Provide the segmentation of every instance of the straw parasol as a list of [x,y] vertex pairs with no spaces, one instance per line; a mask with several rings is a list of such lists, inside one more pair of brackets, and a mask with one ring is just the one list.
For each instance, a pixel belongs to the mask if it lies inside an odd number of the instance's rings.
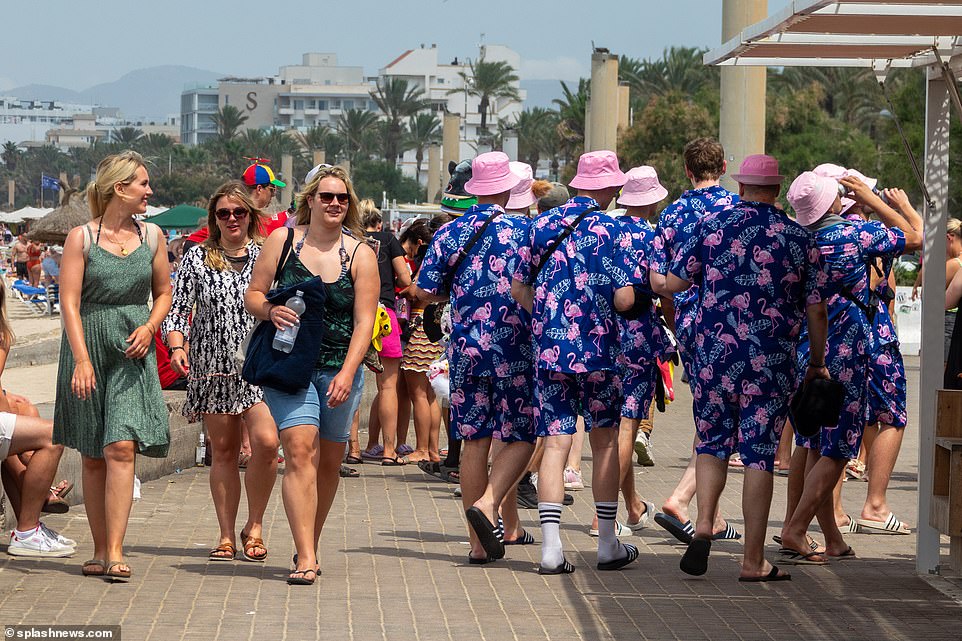
[[91,219],[91,214],[83,194],[70,189],[65,195],[63,203],[41,219],[35,222],[27,234],[27,238],[41,242],[61,244],[65,242],[68,232],[73,228],[84,224]]

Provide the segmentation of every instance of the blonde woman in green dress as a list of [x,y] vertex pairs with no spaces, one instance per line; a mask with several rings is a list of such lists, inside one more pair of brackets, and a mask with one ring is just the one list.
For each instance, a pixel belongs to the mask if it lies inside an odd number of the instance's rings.
[[132,571],[124,559],[122,548],[132,502],[135,454],[165,458],[169,444],[168,418],[157,373],[153,336],[171,307],[171,289],[165,239],[158,226],[137,222],[133,216],[145,213],[149,196],[153,195],[141,155],[130,151],[106,157],[98,166],[95,180],[88,185],[86,195],[93,220],[70,231],[64,246],[60,294],[64,336],[61,345],[54,424],[54,441],[78,450],[82,456],[84,502],[94,544],[94,558],[84,564],[82,574],[127,580]]

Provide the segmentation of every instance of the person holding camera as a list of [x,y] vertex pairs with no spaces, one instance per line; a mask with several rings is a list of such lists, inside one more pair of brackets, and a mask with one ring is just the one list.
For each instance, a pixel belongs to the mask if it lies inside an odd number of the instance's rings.
[[[796,435],[796,443],[809,450],[803,489],[781,532],[782,551],[797,562],[808,564],[824,564],[831,558],[854,557],[854,551],[845,543],[835,519],[833,502],[829,499],[848,461],[858,455],[867,413],[870,361],[877,349],[878,337],[873,325],[879,304],[878,292],[872,288],[869,275],[874,261],[890,259],[921,247],[922,222],[901,189],[888,189],[877,193],[859,177],[849,174],[837,180],[806,171],[796,179],[787,195],[800,223],[813,233],[824,264],[825,295],[829,309],[828,362],[818,361],[813,348],[823,348],[803,330],[798,355],[799,364],[808,361],[826,365],[833,379],[843,383],[845,390],[838,426],[823,427],[812,439]],[[881,221],[855,222],[841,218],[843,190],[846,197],[875,212]],[[811,551],[805,534],[813,517],[817,518],[826,539],[824,553]],[[881,532],[896,532],[905,526],[889,512],[884,520],[871,525]]]

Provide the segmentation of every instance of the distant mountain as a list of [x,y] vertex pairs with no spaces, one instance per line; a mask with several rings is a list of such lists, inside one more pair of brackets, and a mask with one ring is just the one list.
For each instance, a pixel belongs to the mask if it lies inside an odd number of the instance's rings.
[[56,100],[84,104],[94,104],[119,108],[123,116],[132,120],[142,119],[159,120],[180,112],[180,94],[188,85],[212,83],[226,74],[191,67],[170,65],[153,67],[133,71],[112,82],[100,84],[79,92],[60,87],[34,84],[8,89],[5,94],[24,99]]
[[[559,80],[521,80],[520,83],[521,88],[527,90],[527,98],[524,103],[524,108],[529,109],[533,107],[556,108],[551,100],[562,97],[561,85]],[[571,87],[572,83],[568,82],[568,86]],[[573,83],[577,88],[577,82]]]

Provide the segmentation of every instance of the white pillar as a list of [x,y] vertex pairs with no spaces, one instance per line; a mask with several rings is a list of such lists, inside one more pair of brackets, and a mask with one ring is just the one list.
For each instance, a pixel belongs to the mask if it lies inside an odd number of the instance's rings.
[[442,175],[446,179],[449,163],[453,161],[456,165],[460,160],[460,128],[461,118],[459,114],[445,113],[443,118],[442,141],[442,158],[443,168]]
[[933,484],[937,397],[937,390],[943,387],[944,340],[944,264],[946,249],[946,227],[948,210],[950,97],[945,83],[938,69],[930,68],[927,72],[924,175],[925,183],[934,202],[934,208],[925,207],[924,214],[922,337],[920,364],[918,474],[918,503],[916,569],[919,574],[937,573],[940,557],[940,536],[938,531],[929,525]]
[[585,151],[609,150],[617,152],[617,130],[619,118],[618,61],[617,54],[594,52],[591,57],[591,68],[590,103],[586,116],[586,124]]
[[[734,172],[747,155],[765,152],[766,93],[766,68],[749,66],[721,66],[720,115],[720,141],[725,150],[729,173],[721,181],[727,189],[737,190],[737,185],[727,176]],[[738,36],[742,29],[767,18],[767,0],[723,0],[722,43]]]
[[291,201],[293,194],[293,157],[289,154],[283,154],[281,158],[281,169],[283,176],[283,181],[287,185],[281,191],[280,201],[282,206],[286,209]]
[[511,161],[518,161],[518,134],[514,131],[506,131],[503,138],[502,147],[503,152],[508,156]]

